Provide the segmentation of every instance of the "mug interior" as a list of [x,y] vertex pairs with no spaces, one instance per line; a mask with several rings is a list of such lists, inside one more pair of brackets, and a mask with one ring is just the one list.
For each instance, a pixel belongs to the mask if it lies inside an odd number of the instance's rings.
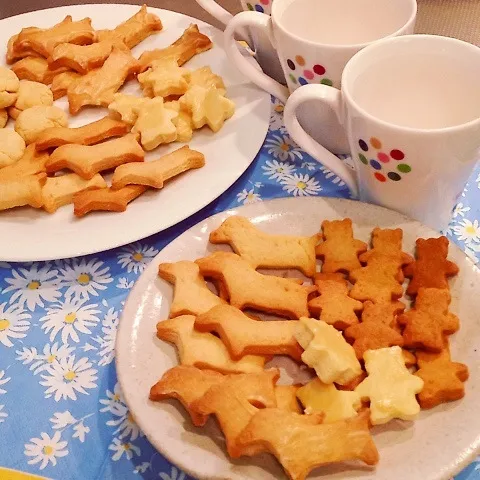
[[444,37],[424,35],[398,37],[374,44],[357,54],[346,67],[342,80],[344,94],[359,110],[381,121],[398,126],[424,130],[438,129],[458,126],[480,118],[480,49],[464,42]]
[[288,33],[310,42],[331,45],[362,45],[397,33],[408,23],[413,22],[416,12],[416,0],[276,0],[273,6],[272,13],[277,24]]

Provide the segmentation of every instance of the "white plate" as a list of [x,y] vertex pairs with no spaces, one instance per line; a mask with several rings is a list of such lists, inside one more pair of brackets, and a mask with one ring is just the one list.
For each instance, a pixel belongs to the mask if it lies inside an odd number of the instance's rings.
[[[22,208],[0,213],[0,260],[13,261],[47,260],[77,256],[110,249],[143,238],[172,226],[206,206],[232,185],[248,167],[261,147],[268,129],[270,109],[270,96],[251,84],[229,63],[224,52],[222,32],[199,20],[170,11],[151,8],[148,9],[159,16],[164,26],[164,31],[150,37],[132,50],[137,58],[143,51],[166,47],[179,37],[191,22],[198,24],[201,32],[209,36],[215,45],[212,49],[193,58],[186,66],[192,69],[207,65],[224,78],[228,95],[236,104],[236,113],[216,135],[205,129],[195,133],[189,146],[206,154],[206,166],[192,171],[172,181],[161,192],[149,191],[133,202],[123,214],[101,212],[90,214],[81,219],[74,218],[72,205],[61,208],[53,215],[30,208]],[[76,20],[91,16],[94,29],[114,28],[139,10],[139,6],[127,5],[78,5],[33,12],[6,19],[0,21],[0,64],[4,61],[7,41],[12,35],[29,26],[48,27],[60,21],[69,13]],[[102,108],[84,109],[77,117],[70,117],[70,126],[80,126],[103,117],[108,111]],[[156,158],[182,145],[176,143],[161,147],[149,154],[146,158]],[[123,89],[127,93],[142,95],[137,81],[132,81]],[[54,103],[67,111],[67,101],[62,99]]]
[[[404,232],[404,250],[413,253],[416,238],[438,236],[436,232],[400,214],[377,206],[346,200],[322,198],[290,198],[249,205],[215,215],[196,225],[173,241],[157,256],[138,280],[125,305],[117,336],[116,361],[118,376],[127,404],[140,427],[155,447],[171,461],[192,475],[203,479],[254,480],[272,480],[285,478],[280,468],[269,455],[230,461],[226,455],[221,434],[213,418],[201,429],[193,427],[181,406],[174,401],[154,403],[148,400],[149,388],[170,368],[178,364],[174,347],[155,338],[157,321],[168,317],[172,294],[172,287],[157,276],[158,263],[198,258],[219,247],[207,244],[209,232],[219,226],[229,215],[240,214],[249,218],[259,227],[267,232],[311,235],[318,232],[322,220],[349,217],[353,220],[355,236],[367,242],[375,225],[384,228],[402,228]],[[466,385],[466,395],[463,400],[443,405],[429,411],[423,411],[417,421],[411,424],[396,421],[374,429],[374,439],[380,454],[380,461],[375,470],[357,464],[329,466],[314,471],[309,478],[391,480],[395,479],[424,480],[446,479],[458,472],[472,460],[480,444],[480,417],[478,413],[480,332],[478,328],[480,272],[459,248],[451,244],[449,258],[459,265],[460,273],[452,283],[452,310],[461,318],[461,330],[451,337],[452,358],[469,366],[470,378]]]

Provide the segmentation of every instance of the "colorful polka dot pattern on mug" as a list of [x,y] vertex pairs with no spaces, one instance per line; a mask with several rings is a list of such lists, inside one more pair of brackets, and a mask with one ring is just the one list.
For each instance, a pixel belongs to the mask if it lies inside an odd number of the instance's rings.
[[329,78],[325,77],[326,69],[323,65],[317,64],[310,68],[306,66],[306,62],[303,56],[297,55],[293,58],[288,58],[286,62],[290,72],[288,75],[294,85],[299,86],[305,85],[311,83],[318,83],[330,86],[333,86],[333,82]]
[[401,174],[406,174],[411,172],[412,168],[409,164],[405,162],[405,155],[401,150],[397,149],[388,150],[383,148],[382,142],[377,137],[371,137],[368,141],[361,139],[358,140],[358,144],[361,150],[357,155],[362,164],[371,167],[374,178],[383,183],[389,180],[396,182],[403,178]]
[[254,11],[261,13],[270,14],[271,12],[271,5],[273,0],[259,0],[255,3],[251,2],[246,3],[247,10]]

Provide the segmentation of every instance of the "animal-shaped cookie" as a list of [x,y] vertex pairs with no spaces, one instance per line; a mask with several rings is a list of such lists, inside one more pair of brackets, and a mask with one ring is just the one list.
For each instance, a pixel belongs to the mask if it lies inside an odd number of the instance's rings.
[[361,374],[362,370],[351,345],[348,344],[341,333],[332,326],[320,320],[303,317],[297,323],[297,327],[295,331],[295,337],[304,350],[302,357],[303,362],[312,368],[314,368],[317,375],[323,383],[329,384],[334,382],[343,385],[348,383]]
[[258,372],[262,371],[265,363],[265,357],[259,356],[247,355],[236,361],[231,358],[226,347],[220,339],[211,333],[201,333],[194,330],[195,317],[191,315],[182,315],[174,318],[162,321],[157,324],[157,337],[161,339],[175,344],[179,353],[180,364],[193,366],[204,369],[208,369],[217,371],[221,373],[239,373]]
[[438,353],[434,353],[421,351],[417,351],[416,355],[419,368],[415,375],[421,378],[424,382],[424,387],[418,395],[418,400],[422,408],[426,409],[431,408],[445,402],[461,399],[465,394],[464,382],[468,379],[469,375],[468,367],[462,363],[455,362],[451,362],[449,349],[447,344],[445,348]]
[[255,405],[262,408],[274,408],[276,405],[275,384],[279,377],[279,371],[274,368],[257,373],[230,375],[221,382],[210,387],[202,397],[190,404],[190,408],[195,412],[201,415],[214,414],[216,417],[225,436],[228,453],[232,458],[236,458],[243,454],[255,454],[263,449],[256,446],[239,449],[236,444],[237,437],[247,425],[253,416],[260,410]]
[[378,464],[379,455],[369,431],[368,412],[364,412],[352,418],[331,423],[323,423],[323,414],[302,415],[277,409],[266,408],[258,411],[237,438],[237,445],[243,455],[251,455],[247,449],[256,448],[255,452],[264,451],[272,453],[278,460],[284,468],[291,480],[304,480],[310,471],[317,467],[328,464],[350,460],[360,460],[368,465]]
[[195,330],[203,332],[216,332],[227,347],[233,359],[240,358],[247,354],[264,355],[288,355],[295,359],[300,360],[302,350],[293,335],[296,327],[295,322],[287,320],[283,321],[268,321],[254,320],[245,315],[241,310],[228,305],[219,305],[198,316],[195,322]]
[[353,238],[352,219],[346,218],[347,219],[330,221],[326,220],[322,222],[322,226],[324,241],[316,247],[316,254],[323,260],[322,273],[349,272],[361,266],[358,255],[366,251],[367,247],[366,243]]
[[251,308],[292,318],[297,318],[308,315],[307,302],[309,294],[315,291],[316,287],[299,285],[295,280],[269,275],[264,275],[258,272],[243,258],[231,252],[218,251],[209,256],[196,261],[200,268],[200,272],[207,277],[213,277],[222,280],[228,291],[231,305],[240,309]]
[[399,324],[405,326],[403,333],[404,343],[406,347],[426,349],[435,352],[439,352],[444,348],[445,336],[455,333],[459,328],[459,320],[457,316],[449,312],[449,306],[451,299],[449,290],[433,288],[420,288],[413,308],[396,318]]
[[184,64],[194,56],[212,48],[213,44],[207,36],[199,32],[197,24],[191,24],[173,44],[165,48],[143,52],[139,58],[141,66],[141,71],[145,71],[150,66],[153,61],[172,58],[177,61],[178,67]]
[[297,391],[297,395],[305,409],[305,413],[309,415],[313,413],[325,413],[324,423],[330,423],[348,418],[355,417],[361,406],[361,400],[359,394],[353,391],[347,391],[337,390],[334,384],[325,384],[319,378],[315,378]]
[[363,309],[363,303],[353,299],[348,294],[349,290],[347,281],[341,273],[319,273],[315,275],[315,282],[320,296],[309,301],[308,306],[310,312],[325,322],[340,330],[344,330],[350,326],[358,323],[357,313]]
[[384,424],[395,418],[406,420],[413,420],[418,415],[420,408],[415,396],[422,390],[424,384],[423,380],[409,372],[406,367],[401,348],[397,346],[373,350],[369,350],[364,354],[365,366],[368,376],[355,390],[363,399],[370,399],[370,418],[373,425]]
[[449,289],[448,278],[456,275],[459,270],[457,265],[453,262],[447,260],[449,243],[446,237],[442,236],[438,238],[420,239],[416,239],[416,255],[417,259],[412,263],[404,268],[405,275],[411,279],[406,291],[408,295],[417,295],[419,288],[428,288]]
[[199,315],[208,311],[214,307],[225,303],[226,302],[210,291],[205,281],[200,273],[198,265],[193,262],[187,261],[181,261],[173,263],[160,263],[158,271],[159,276],[173,285],[174,285],[173,300],[170,307],[170,316],[171,318],[181,315]]
[[153,401],[158,401],[169,398],[174,398],[180,401],[191,417],[192,421],[195,426],[204,426],[208,419],[208,415],[203,415],[196,412],[190,408],[191,404],[203,396],[210,387],[223,381],[225,376],[215,371],[209,370],[202,370],[192,366],[179,365],[166,371],[162,377],[156,384],[151,387],[149,398]]
[[229,244],[235,252],[250,264],[254,268],[293,268],[298,269],[308,277],[312,277],[315,272],[315,246],[318,241],[318,236],[305,237],[288,235],[278,235],[266,233],[260,230],[245,217],[236,215],[227,218],[219,227],[211,232],[209,238],[210,242],[216,244]]

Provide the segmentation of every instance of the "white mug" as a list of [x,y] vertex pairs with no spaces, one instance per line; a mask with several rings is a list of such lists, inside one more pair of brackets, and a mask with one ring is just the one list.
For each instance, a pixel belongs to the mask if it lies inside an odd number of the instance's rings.
[[[379,204],[406,214],[438,230],[446,229],[453,208],[480,155],[480,48],[453,38],[428,35],[411,35],[379,41],[357,53],[347,64],[343,73],[341,90],[320,85],[309,85],[296,90],[289,98],[284,111],[285,124],[291,136],[306,151],[341,177],[354,193],[363,201]],[[296,114],[298,107],[317,99],[325,107],[334,111],[347,134],[351,155],[355,165],[355,172],[314,140],[299,124]]]
[[[255,51],[255,58],[265,73],[280,83],[285,84],[285,77],[276,52],[265,32],[257,29],[238,29],[237,32],[241,38],[248,41]],[[198,4],[220,22],[226,25],[233,17],[233,15],[213,0],[196,0]],[[253,11],[270,15],[273,0],[241,0],[240,2],[244,11]]]
[[[415,0],[275,0],[272,6],[270,17],[256,12],[243,12],[238,14],[229,22],[225,31],[225,47],[229,57],[245,75],[260,87],[285,102],[290,92],[305,84],[318,83],[339,88],[343,69],[350,58],[360,50],[374,41],[387,37],[413,33],[415,23],[417,7]],[[288,87],[286,88],[267,75],[261,73],[248,64],[239,52],[234,38],[236,32],[245,27],[265,32],[275,47],[283,68]],[[348,142],[333,112],[317,109],[310,105],[304,107],[300,114],[301,124],[320,142],[336,153],[348,153]]]

